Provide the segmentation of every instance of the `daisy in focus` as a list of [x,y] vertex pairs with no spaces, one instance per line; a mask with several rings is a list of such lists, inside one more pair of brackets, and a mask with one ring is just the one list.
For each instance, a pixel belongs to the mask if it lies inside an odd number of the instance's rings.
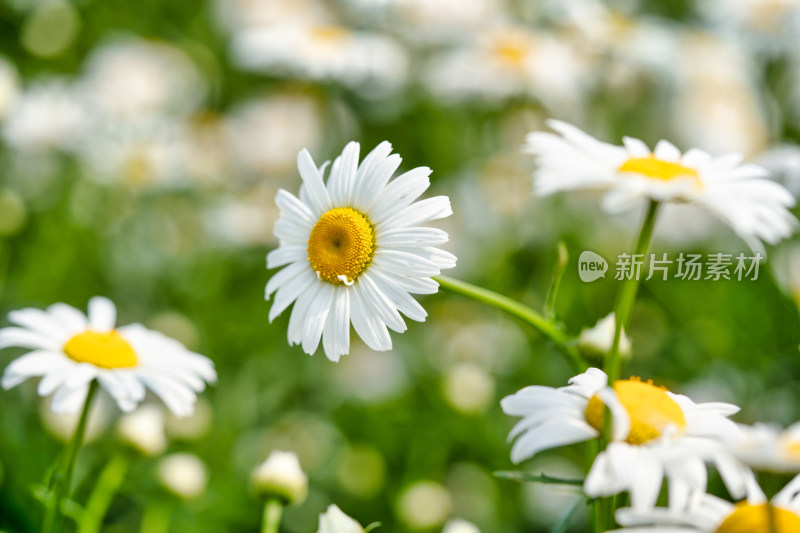
[[198,393],[217,378],[213,363],[208,358],[190,351],[177,341],[137,324],[115,328],[116,308],[109,299],[94,296],[88,303],[88,316],[71,306],[61,303],[54,304],[43,310],[28,308],[9,313],[9,321],[17,326],[0,329],[0,348],[15,347],[26,348],[32,351],[12,361],[5,370],[0,383],[4,389],[9,389],[33,377],[41,377],[37,391],[42,396],[53,394],[51,408],[54,413],[77,413],[84,404],[90,383],[95,380],[106,390],[124,412],[132,412],[144,398],[148,388],[155,393],[176,416],[187,416],[192,414]]
[[430,168],[417,167],[390,181],[401,160],[388,142],[381,143],[358,164],[359,144],[351,141],[332,165],[327,182],[323,181],[327,163],[317,168],[306,149],[298,154],[298,167],[303,181],[298,198],[283,189],[275,197],[281,213],[274,230],[281,244],[267,255],[267,268],[285,267],[270,279],[266,288],[266,298],[276,293],[269,315],[270,322],[294,302],[288,328],[289,344],[301,344],[305,353],[314,354],[321,340],[326,356],[333,361],[348,353],[350,346],[350,324],[369,347],[378,351],[390,350],[392,343],[387,328],[403,333],[407,328],[400,312],[412,320],[423,321],[428,314],[411,295],[437,293],[438,283],[431,279],[444,269],[455,267],[456,257],[436,247],[448,241],[448,234],[442,230],[418,225],[452,215],[450,201],[445,195],[414,202],[429,186]]
[[683,154],[672,144],[662,139],[652,151],[642,140],[625,137],[623,147],[599,141],[568,123],[552,120],[547,123],[559,134],[536,132],[528,134],[523,150],[537,156],[539,166],[534,176],[536,194],[545,195],[567,190],[589,189],[605,192],[604,207],[613,213],[639,207],[642,199],[698,205],[727,223],[754,251],[763,249],[762,241],[774,244],[790,235],[797,225],[797,219],[787,210],[796,203],[791,193],[782,186],[766,178],[766,170],[754,164],[742,164],[740,154],[713,156],[694,148]]
[[669,479],[671,500],[680,500],[687,495],[689,489],[705,491],[707,476],[704,462],[708,460],[714,462],[732,494],[743,497],[749,472],[725,454],[722,439],[737,431],[737,426],[726,417],[740,410],[735,405],[721,403],[696,404],[688,398],[636,378],[616,381],[609,387],[607,375],[594,367],[572,379],[566,387],[529,386],[502,400],[500,404],[507,415],[523,417],[512,430],[509,439],[518,438],[512,448],[511,460],[518,463],[544,450],[598,438],[604,426],[604,414],[607,406],[611,414],[611,442],[597,457],[584,483],[584,491],[588,496],[597,497],[629,491],[633,508],[646,508],[655,505],[664,477]]
[[670,509],[656,508],[641,511],[632,509],[621,509],[616,512],[616,520],[626,528],[614,531],[633,533],[792,533],[800,531],[800,477],[796,477],[789,483],[767,503],[767,498],[754,481],[749,484],[747,500],[734,504],[707,494],[691,500],[683,507]]

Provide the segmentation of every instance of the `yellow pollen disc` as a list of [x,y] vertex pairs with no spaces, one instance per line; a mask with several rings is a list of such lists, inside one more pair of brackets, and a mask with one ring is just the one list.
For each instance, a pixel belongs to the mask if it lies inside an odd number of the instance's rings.
[[[639,445],[659,437],[664,429],[669,425],[673,425],[680,430],[685,429],[686,421],[682,410],[678,404],[667,394],[666,389],[653,385],[651,381],[643,382],[638,378],[633,377],[628,380],[619,380],[615,382],[613,387],[617,397],[629,416],[631,425],[626,441],[631,444]],[[587,422],[598,431],[602,431],[604,423],[605,406],[598,396],[594,395],[590,398],[585,413]]]
[[308,259],[313,269],[321,279],[336,284],[344,283],[338,276],[345,276],[348,282],[353,282],[369,265],[375,249],[375,238],[373,228],[366,216],[351,208],[335,208],[323,214],[312,229],[308,242]]
[[[795,533],[800,531],[800,516],[792,512],[779,507],[770,506],[766,504],[752,505],[745,502],[736,505],[734,510],[713,533]],[[772,514],[772,520],[769,515],[770,510]]]
[[677,178],[693,178],[699,186],[700,182],[699,173],[694,169],[675,163],[661,160],[652,155],[647,157],[629,159],[619,167],[619,171],[624,172],[628,172],[640,174],[655,179],[665,181],[670,181]]
[[110,369],[135,367],[139,361],[134,350],[130,344],[115,331],[104,333],[92,331],[85,331],[74,336],[65,344],[64,351],[70,358],[78,362],[85,362],[100,367]]

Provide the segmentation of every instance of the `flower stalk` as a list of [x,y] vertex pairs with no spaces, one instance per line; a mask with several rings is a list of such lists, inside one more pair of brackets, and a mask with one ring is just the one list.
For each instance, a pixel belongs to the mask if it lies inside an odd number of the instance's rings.
[[565,355],[567,360],[576,372],[582,372],[586,370],[587,366],[572,343],[568,334],[555,323],[533,309],[513,299],[484,288],[459,280],[445,276],[438,276],[433,279],[439,283],[442,288],[504,311],[516,317],[539,331],[558,346]]
[[98,382],[94,379],[89,386],[83,408],[75,431],[62,457],[61,463],[55,472],[51,481],[52,492],[48,502],[41,533],[52,533],[59,530],[60,523],[60,511],[63,501],[69,494],[76,461],[83,442],[88,421],[88,417],[92,402],[98,387]]
[[283,504],[278,499],[270,498],[265,502],[264,506],[261,533],[278,533],[283,510]]

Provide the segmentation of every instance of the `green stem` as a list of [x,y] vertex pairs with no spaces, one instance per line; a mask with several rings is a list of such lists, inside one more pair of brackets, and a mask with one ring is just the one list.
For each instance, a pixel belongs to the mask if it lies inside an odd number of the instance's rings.
[[578,373],[586,370],[587,366],[574,346],[570,344],[570,337],[557,325],[529,307],[517,301],[484,288],[445,276],[439,276],[434,278],[444,289],[492,306],[502,310],[520,319],[538,330],[556,344],[567,357],[568,361]]
[[557,261],[555,266],[551,283],[547,296],[545,306],[545,315],[550,321],[555,320],[556,314],[555,307],[559,288],[568,263],[569,257],[567,248],[563,241],[559,241],[557,249]]
[[108,509],[124,480],[130,464],[129,456],[122,454],[116,454],[108,463],[98,478],[86,505],[77,533],[99,533]]
[[266,501],[264,506],[263,517],[261,532],[264,533],[278,533],[283,509],[282,503],[276,499],[271,498]]
[[61,463],[53,476],[53,491],[48,503],[42,529],[42,533],[52,533],[58,530],[60,523],[59,519],[62,502],[69,494],[76,461],[79,452],[82,445],[87,424],[89,413],[93,398],[98,388],[98,382],[94,379],[90,384],[81,414],[75,431],[62,458]]
[[[640,281],[640,276],[633,274],[629,279],[625,279],[620,290],[614,307],[615,319],[615,331],[612,346],[607,358],[604,370],[608,376],[608,381],[610,385],[618,379],[620,374],[621,360],[619,350],[623,329],[627,327],[633,305],[635,301]],[[653,231],[659,204],[656,200],[651,200],[636,243],[631,262],[639,255],[643,256],[647,252]]]
[[140,529],[141,533],[168,533],[170,525],[171,511],[171,507],[169,503],[163,501],[161,502],[155,502],[150,504],[146,507],[143,515]]

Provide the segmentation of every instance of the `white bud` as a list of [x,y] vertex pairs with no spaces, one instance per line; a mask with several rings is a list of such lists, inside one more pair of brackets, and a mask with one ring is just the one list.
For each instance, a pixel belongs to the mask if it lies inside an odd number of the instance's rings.
[[158,475],[165,487],[178,496],[185,499],[193,499],[203,494],[207,485],[207,477],[205,465],[197,456],[187,453],[176,453],[162,459],[158,467]]
[[443,533],[480,533],[480,531],[475,525],[470,522],[464,520],[458,519],[455,519],[448,521],[444,528]]
[[340,510],[337,506],[332,504],[328,508],[325,513],[321,514],[319,518],[318,533],[364,533],[364,530],[360,524]]
[[156,456],[161,454],[166,450],[167,440],[164,430],[164,414],[159,406],[148,404],[141,407],[132,413],[122,416],[117,426],[117,433],[121,440],[130,445],[145,455],[150,456]]
[[[591,361],[605,358],[611,350],[614,338],[616,324],[615,315],[613,312],[604,318],[598,321],[594,327],[590,328],[584,328],[580,333],[578,346],[582,355]],[[619,343],[619,353],[624,358],[630,357],[631,353],[631,344],[623,329]]]
[[274,450],[264,462],[254,469],[252,476],[253,487],[258,495],[263,498],[276,498],[286,505],[298,504],[305,500],[308,490],[308,480],[300,465],[297,455],[293,452]]

